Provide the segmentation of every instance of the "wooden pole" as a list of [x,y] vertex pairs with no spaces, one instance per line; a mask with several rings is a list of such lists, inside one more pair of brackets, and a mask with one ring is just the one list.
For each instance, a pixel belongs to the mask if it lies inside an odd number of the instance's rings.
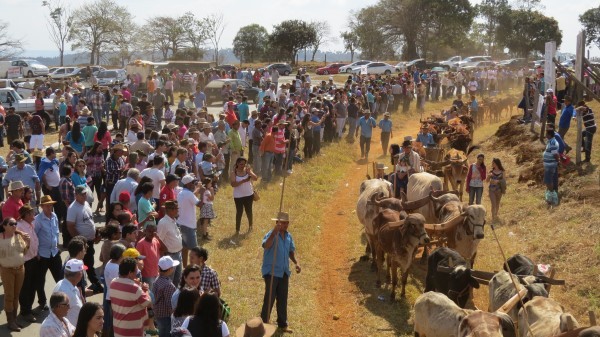
[[589,321],[590,319],[590,325],[592,326],[596,326],[597,324],[596,318],[595,314],[593,310],[589,310],[591,311],[588,311]]
[[[581,31],[577,36],[577,44],[575,64],[575,76],[581,85],[577,87],[576,94],[576,99],[573,100],[574,104],[583,98],[583,89],[588,87],[583,83],[584,79],[584,75],[585,37],[585,32]],[[580,165],[582,161],[581,157],[581,153],[582,135],[583,125],[582,118],[580,113],[576,112],[577,116],[577,143],[575,144],[576,154],[576,164]]]
[[[268,302],[267,321],[264,323],[269,323],[272,309],[272,304],[271,304],[273,289],[274,272],[275,268],[278,246],[279,237],[276,237],[275,240],[274,252],[270,277],[269,291],[268,298]],[[286,179],[286,174],[284,174],[283,179],[281,191],[279,207],[278,214],[282,211],[283,207],[283,203]],[[288,142],[286,146],[286,152],[287,154],[283,165],[282,172],[286,169],[290,154],[291,150],[290,143],[292,142]],[[293,136],[290,130],[290,138]],[[276,234],[279,236],[279,233]]]

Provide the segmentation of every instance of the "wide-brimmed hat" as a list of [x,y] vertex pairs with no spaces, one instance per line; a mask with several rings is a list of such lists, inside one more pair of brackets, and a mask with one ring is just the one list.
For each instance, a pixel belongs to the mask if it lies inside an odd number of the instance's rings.
[[389,116],[387,117],[391,116],[391,113],[390,112],[386,112],[382,115],[385,116]]
[[22,181],[12,181],[9,186],[8,191],[11,192],[17,190],[22,189],[25,187]]
[[55,204],[56,202],[57,201],[53,201],[52,197],[49,195],[45,195],[41,197],[40,202],[41,205],[50,204]]
[[281,119],[278,121],[278,125],[285,125],[289,124],[288,122],[283,119]]
[[123,144],[119,143],[115,145],[111,148],[111,150],[116,151],[121,150],[121,151],[125,150],[125,146]]
[[35,157],[37,157],[41,158],[45,157],[45,153],[40,149],[36,149],[38,150],[33,151],[31,155]]
[[87,107],[84,107],[78,114],[81,116],[90,116],[91,113]]
[[278,212],[278,213],[275,218],[270,219],[272,220],[277,221],[282,221],[289,222],[289,214],[286,212]]
[[247,322],[236,330],[236,337],[269,337],[273,335],[276,330],[276,326],[269,324],[265,324],[260,317],[255,317],[245,321]]
[[384,170],[388,169],[387,165],[386,167],[385,164],[381,163],[377,163],[376,165],[376,169],[380,170]]
[[404,139],[405,143],[407,141],[412,142],[413,140],[412,136],[405,136]]
[[21,153],[22,154],[17,154],[14,159],[15,162],[18,163],[27,161],[28,157],[23,154]]

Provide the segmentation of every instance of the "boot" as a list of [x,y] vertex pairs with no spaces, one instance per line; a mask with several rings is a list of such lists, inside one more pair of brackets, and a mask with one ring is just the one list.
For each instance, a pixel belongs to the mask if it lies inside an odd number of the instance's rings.
[[7,320],[7,326],[9,330],[16,332],[20,332],[22,330],[21,329],[16,323],[16,317],[15,312],[6,312]]

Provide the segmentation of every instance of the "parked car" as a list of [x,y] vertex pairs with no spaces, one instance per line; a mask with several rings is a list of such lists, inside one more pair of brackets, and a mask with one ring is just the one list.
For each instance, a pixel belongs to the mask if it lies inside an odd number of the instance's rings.
[[[15,112],[35,112],[35,99],[26,99],[21,96],[16,90],[12,88],[0,88],[0,101],[2,105],[5,109],[9,107],[15,107]],[[44,109],[49,112],[53,111],[53,99],[44,99]]]
[[35,81],[29,81],[16,83],[10,79],[0,79],[0,88],[12,88],[17,91],[20,96],[24,98],[30,98],[34,91]]
[[575,66],[575,59],[570,59],[561,63],[562,66],[568,68],[574,68]]
[[251,100],[255,103],[258,103],[258,97],[259,89],[251,86],[251,84],[244,80],[234,79],[217,79],[211,81],[205,86],[204,91],[206,98],[206,104],[210,105],[213,103],[222,101],[221,90],[223,85],[230,84],[233,91],[237,91],[239,87],[242,90],[244,95],[249,99],[247,100]]
[[340,67],[347,65],[347,63],[334,63],[327,65],[327,66],[316,69],[316,73],[317,75],[321,75],[338,74],[339,72]]
[[339,73],[351,73],[353,68],[367,64],[372,62],[373,61],[365,60],[361,60],[352,63],[348,65],[343,66],[339,68]]
[[117,83],[121,83],[125,80],[127,76],[127,72],[123,69],[117,69],[113,70],[108,70],[100,71],[94,76],[98,79],[98,84],[103,86],[112,85]]
[[270,73],[273,69],[277,70],[280,75],[289,76],[292,72],[292,68],[289,64],[285,63],[274,63],[266,67],[266,68]]
[[22,59],[18,60],[13,60],[10,64],[14,67],[19,67],[21,76],[26,77],[42,76],[46,76],[50,73],[48,67],[42,64],[36,60],[30,59]]
[[472,56],[470,57],[464,58],[463,60],[456,63],[455,68],[460,69],[461,69],[466,66],[472,66],[481,61],[492,61],[491,57],[489,56]]
[[71,77],[75,76],[75,74],[74,73],[80,68],[74,67],[60,67],[56,69],[51,73],[47,76],[52,79],[57,79]]
[[409,70],[413,67],[415,67],[422,70],[426,69],[430,69],[434,67],[439,67],[441,66],[439,62],[428,62],[424,59],[423,58],[419,58],[406,63],[397,65],[395,69],[396,72],[402,72],[408,70]]
[[462,57],[460,56],[455,56],[451,57],[446,60],[438,62],[440,65],[448,70],[455,69],[456,67],[455,65],[462,60]]
[[522,68],[527,66],[527,60],[524,58],[514,58],[516,59],[511,59],[505,60],[498,62],[498,66],[507,67],[505,68],[513,69],[517,69]]
[[227,71],[225,72],[237,71],[237,67],[233,65],[225,64],[221,65],[219,65],[215,67],[215,69],[222,70]]
[[386,63],[380,62],[371,62],[371,63],[353,68],[351,73],[357,74],[361,74],[361,69],[366,66],[366,74],[370,75],[375,74],[380,74],[389,75],[395,72],[395,67]]
[[466,70],[473,70],[477,69],[482,70],[488,68],[492,68],[496,67],[496,63],[492,61],[479,61],[472,65],[462,67],[461,69]]

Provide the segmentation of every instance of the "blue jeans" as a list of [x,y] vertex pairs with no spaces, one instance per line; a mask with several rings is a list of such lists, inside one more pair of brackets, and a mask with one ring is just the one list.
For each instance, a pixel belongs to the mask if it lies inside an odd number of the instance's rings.
[[96,125],[99,125],[101,123],[102,119],[102,110],[93,110],[93,116],[96,122]]
[[171,335],[171,317],[163,317],[161,318],[156,318],[155,320],[157,327],[159,331],[159,337],[170,337]]
[[271,172],[273,163],[274,153],[272,152],[264,152],[263,156],[262,169],[262,179],[266,182],[270,182],[272,174]]
[[472,205],[475,200],[475,204],[481,205],[481,202],[483,191],[483,187],[469,187],[469,205]]
[[590,132],[586,130],[585,129],[582,133],[583,139],[583,145],[585,156],[586,159],[591,157],[591,153],[592,147],[593,137],[595,132]]

